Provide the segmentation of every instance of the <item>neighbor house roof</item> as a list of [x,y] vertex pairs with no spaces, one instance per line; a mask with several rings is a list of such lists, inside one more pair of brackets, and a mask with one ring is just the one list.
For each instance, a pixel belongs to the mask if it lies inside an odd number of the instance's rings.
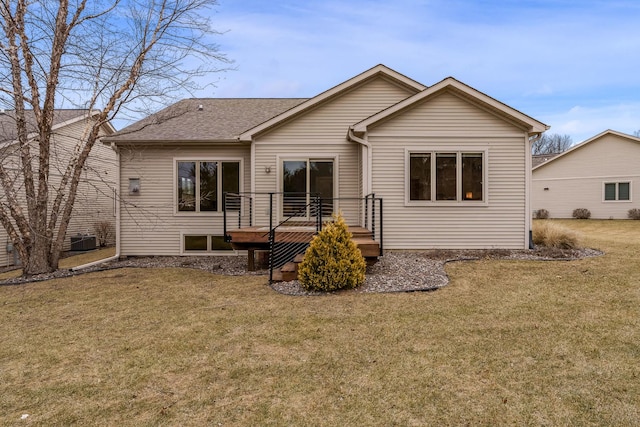
[[[5,143],[14,141],[17,137],[16,124],[16,116],[14,110],[0,111],[0,142]],[[54,111],[53,126],[54,129],[87,117],[88,110],[84,109],[57,109]],[[37,133],[37,126],[35,121],[35,117],[32,110],[27,110],[26,113],[27,124],[29,133]]]
[[545,154],[540,154],[532,155],[532,167],[535,167],[552,159],[562,153],[547,153]]
[[435,94],[444,90],[450,90],[464,98],[468,99],[475,103],[480,103],[484,108],[509,120],[527,128],[530,134],[542,133],[550,127],[517,110],[459,81],[452,77],[447,77],[436,84],[400,102],[352,126],[353,131],[357,134],[363,134],[369,126],[411,107],[417,103]]
[[538,169],[544,166],[560,159],[581,148],[607,135],[613,135],[624,138],[628,139],[635,142],[640,143],[640,137],[638,137],[627,134],[609,129],[609,130],[604,131],[599,134],[580,143],[573,146],[569,149],[544,162],[534,165],[533,170]]
[[272,118],[298,105],[307,99],[298,98],[193,98],[180,101],[152,115],[121,130],[115,134],[103,139],[104,142],[188,142],[237,141],[238,135],[244,131]]

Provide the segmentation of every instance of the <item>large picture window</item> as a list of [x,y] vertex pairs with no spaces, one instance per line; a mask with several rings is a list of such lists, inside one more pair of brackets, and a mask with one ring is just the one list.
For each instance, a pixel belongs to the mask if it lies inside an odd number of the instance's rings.
[[224,192],[240,192],[240,162],[236,161],[177,161],[177,208],[179,212],[215,212],[222,211],[222,196]]
[[630,182],[610,182],[608,183],[604,183],[604,201],[631,201],[630,192]]
[[408,152],[408,201],[484,201],[485,197],[484,192],[485,152]]

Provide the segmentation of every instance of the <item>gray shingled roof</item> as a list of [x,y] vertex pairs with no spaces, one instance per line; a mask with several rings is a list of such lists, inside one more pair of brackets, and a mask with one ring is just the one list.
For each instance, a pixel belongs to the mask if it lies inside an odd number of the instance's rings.
[[546,154],[532,155],[532,167],[535,167],[548,161],[562,153],[550,153]]
[[292,108],[306,100],[299,98],[193,98],[180,101],[154,114],[123,129],[103,140],[105,142],[115,142],[216,141],[233,140],[237,138],[240,133],[266,121]]
[[[14,110],[0,111],[0,142],[10,142],[15,140],[17,135],[15,121],[15,114]],[[59,109],[54,111],[54,117],[53,126],[79,117],[83,117],[87,114],[88,110],[82,109]],[[28,123],[29,132],[37,132],[37,129],[34,116],[32,110],[28,110],[26,115]]]

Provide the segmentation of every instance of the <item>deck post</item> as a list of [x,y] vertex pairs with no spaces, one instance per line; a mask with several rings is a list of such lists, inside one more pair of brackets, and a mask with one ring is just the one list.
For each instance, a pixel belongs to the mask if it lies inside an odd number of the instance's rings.
[[372,199],[371,218],[371,230],[374,237],[375,239],[375,200],[376,202],[375,194],[373,193],[371,193]]
[[316,232],[319,232],[322,228],[322,200],[320,196],[316,196]]
[[[383,203],[383,199],[381,198],[379,199],[380,205],[380,254],[382,257],[383,253]],[[375,239],[375,234],[374,237]]]
[[[230,242],[230,238],[227,234],[227,214],[226,209],[223,209],[223,238],[225,242]],[[223,192],[223,207],[226,200],[227,192]]]
[[275,232],[273,229],[273,197],[274,193],[269,193],[269,254],[269,284],[273,283],[273,276],[274,254],[274,244]]

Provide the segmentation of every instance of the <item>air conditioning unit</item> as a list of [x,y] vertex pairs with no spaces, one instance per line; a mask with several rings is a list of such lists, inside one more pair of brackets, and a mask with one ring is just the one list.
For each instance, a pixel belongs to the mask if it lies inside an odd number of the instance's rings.
[[85,251],[92,250],[96,249],[96,237],[92,235],[80,235],[82,234],[70,237],[71,243],[71,251]]

